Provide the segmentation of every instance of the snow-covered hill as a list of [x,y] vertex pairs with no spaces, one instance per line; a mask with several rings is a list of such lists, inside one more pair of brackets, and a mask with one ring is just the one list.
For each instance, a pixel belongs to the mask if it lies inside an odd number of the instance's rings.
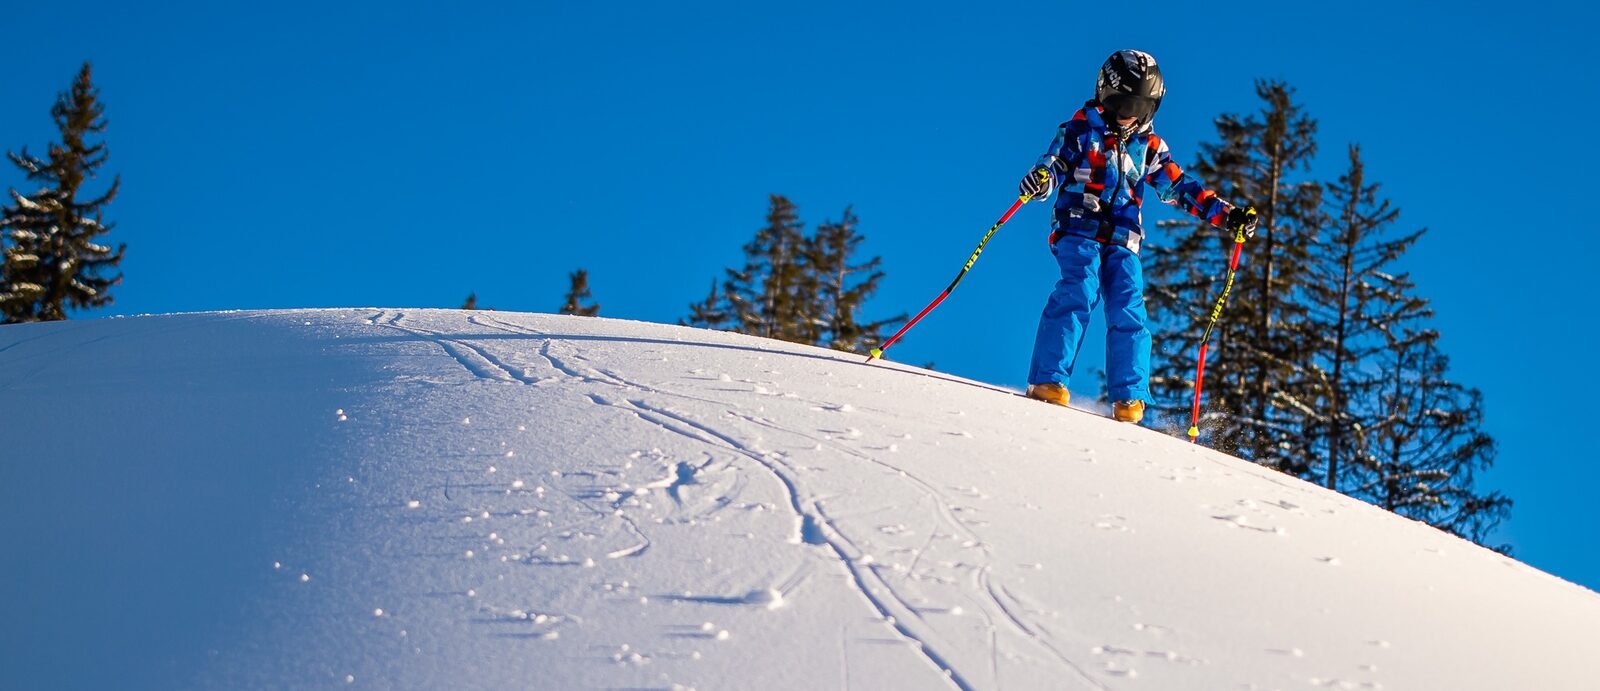
[[745,689],[1597,689],[1590,665],[1600,651],[1600,596],[1438,531],[1183,441],[939,373],[732,334],[615,320],[484,312],[373,309],[166,316],[0,327],[0,688]]

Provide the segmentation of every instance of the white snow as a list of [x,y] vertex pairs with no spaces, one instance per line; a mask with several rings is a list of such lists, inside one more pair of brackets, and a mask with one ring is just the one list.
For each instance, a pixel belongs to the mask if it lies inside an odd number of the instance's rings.
[[1600,596],[1515,561],[1292,478],[1150,431],[1027,400],[1001,388],[885,361],[731,334],[608,319],[440,310],[365,309],[197,314],[0,327],[0,556],[0,688],[459,689],[493,688],[902,689],[1594,689],[1600,640]]

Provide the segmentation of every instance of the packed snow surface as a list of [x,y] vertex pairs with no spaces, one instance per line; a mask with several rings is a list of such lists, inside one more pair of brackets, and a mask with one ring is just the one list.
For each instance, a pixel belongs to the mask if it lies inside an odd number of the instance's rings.
[[1185,441],[944,374],[748,336],[618,320],[488,312],[371,309],[181,315],[0,327],[0,688],[745,689],[1596,689],[1600,596],[1428,527]]

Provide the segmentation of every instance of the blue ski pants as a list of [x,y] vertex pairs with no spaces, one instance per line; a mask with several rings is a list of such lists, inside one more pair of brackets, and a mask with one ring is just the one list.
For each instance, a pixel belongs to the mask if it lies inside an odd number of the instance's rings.
[[1101,243],[1091,238],[1066,235],[1050,246],[1062,273],[1040,317],[1028,382],[1068,384],[1093,311],[1103,298],[1107,325],[1107,378],[1110,398],[1114,401],[1148,400],[1149,365],[1152,345],[1143,293],[1144,286],[1139,255],[1125,247]]

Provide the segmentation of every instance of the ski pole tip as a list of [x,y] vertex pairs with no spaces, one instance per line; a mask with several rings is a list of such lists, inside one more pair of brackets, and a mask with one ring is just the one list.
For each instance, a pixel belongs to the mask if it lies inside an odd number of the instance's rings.
[[882,358],[882,350],[879,348],[872,348],[869,352],[870,357],[868,361],[876,360]]
[[1196,440],[1199,434],[1199,430],[1197,426],[1191,426],[1187,431],[1188,436],[1192,442]]

